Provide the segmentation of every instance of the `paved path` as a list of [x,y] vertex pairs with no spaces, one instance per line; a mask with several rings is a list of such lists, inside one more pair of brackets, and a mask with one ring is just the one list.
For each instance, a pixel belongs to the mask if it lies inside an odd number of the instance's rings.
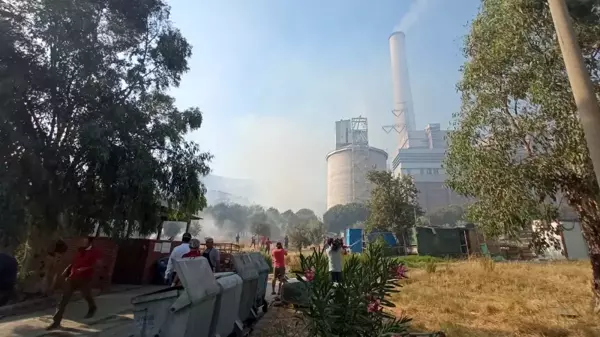
[[[52,322],[52,316],[54,312],[54,308],[45,309],[25,315],[0,318],[0,337],[15,337],[86,336],[109,337],[129,337],[136,332],[132,311],[131,298],[146,293],[161,289],[161,286],[148,286],[127,291],[107,294],[96,297],[98,308],[96,315],[90,319],[82,318],[87,312],[87,303],[83,300],[72,301],[66,311],[62,324],[62,329],[48,332],[44,329]],[[272,302],[270,278],[266,296],[267,301]]]
[[131,298],[141,294],[153,291],[162,288],[155,286],[148,286],[125,292],[111,293],[97,297],[98,312],[92,319],[82,319],[87,312],[87,303],[82,300],[71,302],[66,311],[62,324],[62,329],[49,332],[44,329],[52,322],[53,308],[45,309],[26,315],[7,317],[0,320],[0,337],[30,337],[53,336],[78,336],[125,337],[130,336],[124,330],[128,325],[131,330],[133,321]]

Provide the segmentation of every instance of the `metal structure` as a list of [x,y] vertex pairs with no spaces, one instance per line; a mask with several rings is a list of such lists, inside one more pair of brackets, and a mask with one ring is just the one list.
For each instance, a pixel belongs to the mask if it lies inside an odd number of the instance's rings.
[[394,106],[392,112],[395,117],[395,129],[399,136],[397,149],[408,148],[409,131],[414,131],[416,127],[408,69],[405,50],[405,34],[402,32],[394,32],[389,36],[390,53],[392,77]]
[[336,149],[326,156],[328,169],[327,178],[327,209],[339,204],[345,204],[353,202],[365,202],[370,198],[371,186],[366,179],[367,173],[371,170],[386,170],[388,156],[385,151],[369,146],[368,139],[368,123],[366,118],[362,117],[349,119],[336,122]]

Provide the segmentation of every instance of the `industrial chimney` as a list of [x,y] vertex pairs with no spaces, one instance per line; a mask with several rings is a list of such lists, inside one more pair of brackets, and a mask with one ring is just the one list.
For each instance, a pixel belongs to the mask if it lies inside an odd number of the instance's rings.
[[409,145],[408,139],[409,131],[413,131],[416,129],[412,98],[405,49],[405,33],[398,31],[391,34],[389,38],[392,77],[393,87],[394,111],[396,128],[399,133],[398,149],[407,148]]

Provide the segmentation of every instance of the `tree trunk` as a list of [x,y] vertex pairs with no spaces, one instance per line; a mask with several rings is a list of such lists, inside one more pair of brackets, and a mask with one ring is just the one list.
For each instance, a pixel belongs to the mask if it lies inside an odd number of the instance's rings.
[[587,243],[592,269],[592,287],[593,299],[592,304],[594,313],[600,314],[600,209],[596,200],[590,199],[583,199],[581,203],[575,207],[579,213],[581,224],[582,234],[586,243]]

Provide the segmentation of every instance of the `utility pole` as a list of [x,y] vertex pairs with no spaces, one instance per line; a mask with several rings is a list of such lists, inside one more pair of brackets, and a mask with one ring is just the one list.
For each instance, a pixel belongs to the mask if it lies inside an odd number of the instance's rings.
[[593,87],[590,76],[585,66],[581,49],[577,41],[565,0],[548,0],[550,11],[552,16],[571,87],[584,132],[587,145],[589,151],[597,181],[600,185],[600,108]]

